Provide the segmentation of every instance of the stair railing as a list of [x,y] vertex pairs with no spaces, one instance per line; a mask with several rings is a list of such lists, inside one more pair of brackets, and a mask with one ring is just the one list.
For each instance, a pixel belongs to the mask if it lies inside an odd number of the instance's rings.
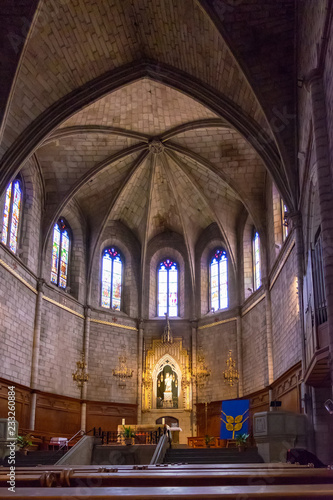
[[87,432],[83,431],[84,430],[79,430],[65,443],[61,445],[57,451],[57,452],[61,451],[64,447],[67,447],[68,449],[68,444],[80,434],[81,434],[81,437],[91,432],[91,430]]
[[166,452],[168,441],[168,435],[165,433],[164,435],[163,433],[159,440],[152,458],[149,465],[153,465],[158,463],[162,463],[163,460]]

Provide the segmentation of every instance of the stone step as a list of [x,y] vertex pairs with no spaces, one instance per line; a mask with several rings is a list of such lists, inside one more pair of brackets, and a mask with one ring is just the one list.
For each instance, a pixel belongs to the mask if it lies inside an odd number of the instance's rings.
[[219,448],[215,449],[168,449],[164,459],[164,463],[197,463],[210,464],[217,463],[262,463],[263,461],[256,448],[251,448],[244,451],[240,452],[234,448],[230,449],[224,449]]

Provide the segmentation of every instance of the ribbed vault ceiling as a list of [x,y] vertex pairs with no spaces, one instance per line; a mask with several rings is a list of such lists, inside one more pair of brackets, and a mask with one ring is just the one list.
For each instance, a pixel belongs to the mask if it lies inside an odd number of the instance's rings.
[[[183,236],[193,273],[195,245],[203,231],[212,223],[216,223],[235,264],[238,223],[246,211],[264,237],[265,177],[268,168],[287,203],[296,205],[292,188],[293,172],[286,168],[291,165],[292,126],[285,125],[281,133],[271,125],[276,122],[275,102],[282,106],[284,96],[291,112],[293,91],[290,72],[285,72],[283,58],[288,57],[288,68],[292,56],[293,0],[281,0],[282,8],[273,0],[245,0],[241,2],[227,2],[227,9],[221,9],[225,2],[198,0],[78,0],[74,2],[40,0],[17,67],[0,132],[0,163],[2,190],[31,155],[35,154],[45,189],[45,208],[43,216],[44,249],[55,220],[71,206],[78,206],[87,224],[92,256],[111,221],[119,221],[131,230],[141,245],[143,255],[151,239],[168,230]],[[267,43],[271,48],[277,31],[284,53],[266,50]],[[243,27],[234,32],[232,26]]]
[[212,223],[216,223],[233,259],[236,255],[236,226],[240,213],[246,208],[261,229],[260,223],[264,209],[264,187],[266,171],[260,157],[241,135],[197,101],[159,82],[143,79],[116,91],[83,109],[64,122],[49,136],[35,153],[43,174],[47,201],[44,222],[45,235],[49,234],[54,221],[73,199],[80,208],[89,226],[92,254],[105,236],[105,229],[110,221],[119,221],[130,229],[144,249],[152,238],[167,230],[182,235],[188,251],[188,256],[194,267],[195,245],[202,232]]

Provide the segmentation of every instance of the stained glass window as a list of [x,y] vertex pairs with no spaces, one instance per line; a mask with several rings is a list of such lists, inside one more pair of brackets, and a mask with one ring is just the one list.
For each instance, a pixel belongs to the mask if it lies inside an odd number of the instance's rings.
[[101,305],[107,308],[111,308],[115,310],[120,310],[121,306],[122,276],[123,260],[118,250],[113,247],[111,247],[104,250],[102,258],[102,278],[101,301]]
[[158,270],[158,316],[163,316],[167,313],[169,316],[174,317],[178,316],[178,268],[177,263],[169,259],[164,259],[160,264]]
[[210,262],[210,296],[211,308],[215,310],[228,308],[228,263],[227,256],[225,251],[221,249],[216,249],[212,258]]
[[3,224],[2,235],[1,240],[4,244],[9,246],[10,250],[16,253],[18,240],[18,231],[20,218],[22,198],[22,194],[21,183],[19,180],[14,180],[8,187],[6,193],[5,199],[5,203],[3,215]]
[[285,205],[283,200],[281,198],[281,211],[282,229],[282,238],[284,242],[288,235],[288,226],[287,213],[288,211],[286,205]]
[[261,285],[261,277],[260,256],[260,240],[258,232],[255,232],[255,234],[253,240],[253,256],[254,278],[254,289],[257,290]]
[[68,278],[68,264],[69,260],[70,238],[70,231],[67,224],[65,223],[64,219],[60,219],[54,226],[53,233],[52,259],[51,266],[51,282],[57,285],[62,288],[66,289]]

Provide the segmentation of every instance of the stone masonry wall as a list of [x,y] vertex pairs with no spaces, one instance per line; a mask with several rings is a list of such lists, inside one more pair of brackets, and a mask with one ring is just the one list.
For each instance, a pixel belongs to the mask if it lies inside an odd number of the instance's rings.
[[273,357],[273,367],[274,379],[276,379],[301,359],[301,348],[299,328],[299,308],[298,304],[296,272],[297,267],[295,246],[278,276],[271,290],[272,314]]
[[247,313],[245,307],[242,318],[242,345],[243,367],[243,390],[244,396],[261,389],[265,386],[267,375],[267,349],[266,326],[266,313],[265,298],[264,298]]
[[[134,330],[123,329],[121,327],[98,323],[92,321],[95,320],[112,322],[112,319],[105,314],[93,310],[90,328],[90,344],[89,351],[88,370],[90,375],[87,395],[88,399],[95,401],[102,401],[137,404],[137,366],[138,332]],[[126,356],[126,367],[133,371],[133,376],[125,380],[125,384],[113,375],[113,369],[117,369],[120,365],[119,356]],[[126,320],[128,326],[136,327],[135,322]],[[117,322],[122,325],[126,322],[122,319]]]
[[[73,381],[72,374],[76,369],[76,362],[80,360],[83,346],[84,319],[73,314],[44,299],[42,306],[42,313],[39,366],[38,381],[38,389],[48,392],[74,397],[80,397],[80,390]],[[65,299],[65,306],[73,310],[77,309],[80,314],[83,314],[82,308],[77,306],[68,299]],[[50,290],[46,290],[45,296],[51,295],[53,300],[57,299],[60,303],[64,301],[61,295],[58,296]]]
[[232,320],[222,324],[203,329],[198,329],[197,342],[197,347],[202,347],[202,352],[205,358],[205,363],[211,372],[204,386],[198,389],[198,401],[203,402],[214,401],[226,399],[232,399],[237,397],[237,385],[231,386],[224,382],[223,371],[227,368],[226,363],[229,350],[232,350],[232,355],[233,359],[237,360],[236,325],[236,321]]
[[[15,382],[29,386],[31,373],[31,362],[33,338],[35,311],[36,297],[35,293],[31,290],[1,264],[0,270],[0,358],[1,376]],[[18,263],[17,259],[8,252],[0,245],[0,257],[1,261],[8,265],[11,269],[24,279],[35,289],[36,283],[30,274],[23,268]]]

